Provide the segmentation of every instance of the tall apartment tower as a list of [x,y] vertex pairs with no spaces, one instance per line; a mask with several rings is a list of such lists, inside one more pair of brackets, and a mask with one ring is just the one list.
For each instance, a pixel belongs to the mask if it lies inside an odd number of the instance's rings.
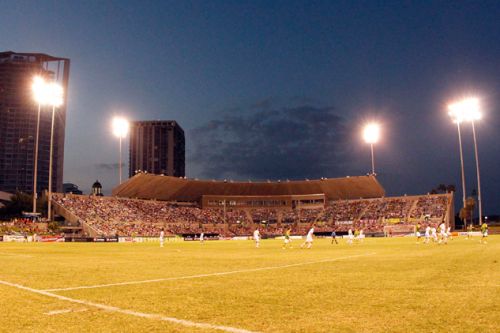
[[172,176],[181,177],[185,176],[185,138],[183,130],[176,121],[169,120],[167,121],[135,121],[130,123],[129,176],[132,177],[138,171],[146,172],[154,174],[162,174]]
[[[52,187],[54,191],[62,192],[63,178],[64,147],[67,94],[70,60],[39,53],[17,53],[10,51],[0,53],[0,191],[13,192],[17,190],[31,193],[33,189],[34,156],[37,122],[38,106],[34,100],[31,88],[34,75],[43,76],[48,81],[57,81],[64,88],[64,102],[62,106],[58,107],[55,114],[54,134],[53,169]],[[49,158],[52,108],[48,106],[42,106],[40,114],[40,123],[37,178],[37,191],[41,192],[48,189],[49,176]]]

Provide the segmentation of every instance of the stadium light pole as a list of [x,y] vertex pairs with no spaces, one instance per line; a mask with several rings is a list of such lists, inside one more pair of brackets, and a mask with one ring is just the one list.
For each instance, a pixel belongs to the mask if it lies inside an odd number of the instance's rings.
[[126,137],[128,133],[129,127],[129,122],[125,118],[119,117],[115,117],[112,122],[112,126],[114,135],[119,138],[119,184],[123,183],[122,182],[122,139]]
[[53,142],[54,132],[55,112],[56,108],[63,104],[63,90],[62,86],[55,82],[48,83],[48,92],[49,96],[48,98],[48,102],[52,107],[51,133],[50,142],[49,165],[49,173],[48,196],[48,219],[51,220],[51,207],[52,185],[53,157]]
[[463,100],[456,103],[450,105],[449,107],[452,112],[460,112],[462,115],[464,121],[470,121],[472,126],[474,147],[475,155],[476,169],[478,192],[479,223],[481,226],[482,222],[482,201],[480,181],[480,173],[478,153],[477,140],[475,128],[475,121],[481,119],[482,115],[480,110],[479,99],[475,98],[468,98]]
[[32,86],[31,85],[34,100],[38,104],[37,125],[36,129],[35,146],[34,166],[33,177],[33,213],[36,213],[37,189],[37,174],[38,156],[39,136],[40,124],[40,120],[41,106],[47,104],[48,100],[48,87],[43,77],[39,76],[35,76],[33,79]]
[[378,142],[380,135],[380,127],[378,124],[374,123],[370,123],[365,126],[363,132],[363,137],[366,143],[370,144],[371,152],[372,171],[371,172],[372,175],[375,175],[374,152],[374,147],[373,149],[374,144]]
[[[452,104],[448,106],[448,113],[454,123],[458,124],[457,125],[459,144],[460,159],[461,165],[461,175],[462,185],[463,197],[462,195],[463,203],[463,209],[466,205],[466,195],[465,178],[463,158],[463,154],[462,143],[461,138],[460,123],[464,121],[464,116],[463,109],[459,107],[456,107],[456,104]],[[466,219],[464,219],[465,225],[466,228]]]

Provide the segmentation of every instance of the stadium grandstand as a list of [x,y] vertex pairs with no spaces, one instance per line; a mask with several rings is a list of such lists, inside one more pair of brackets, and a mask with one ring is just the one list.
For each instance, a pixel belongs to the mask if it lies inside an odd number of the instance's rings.
[[385,191],[374,175],[314,180],[275,182],[241,182],[196,180],[149,174],[137,174],[113,190],[113,196],[105,197],[59,194],[53,196],[54,211],[71,224],[81,226],[84,235],[95,237],[109,237],[113,236],[130,237],[157,237],[162,229],[169,235],[189,237],[202,233],[225,238],[230,237],[249,236],[258,226],[264,238],[282,235],[285,229],[291,228],[293,234],[305,234],[313,223],[317,235],[328,235],[334,231],[341,235],[352,229],[363,229],[366,235],[403,234],[411,233],[416,223],[436,225],[443,221],[453,227],[453,193],[412,196],[385,197]]

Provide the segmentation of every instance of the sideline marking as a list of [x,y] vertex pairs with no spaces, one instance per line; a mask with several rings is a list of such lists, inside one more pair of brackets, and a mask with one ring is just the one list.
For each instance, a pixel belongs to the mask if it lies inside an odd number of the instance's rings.
[[0,252],[0,255],[9,256],[18,257],[31,258],[34,256],[30,255],[22,254],[12,253],[4,252]]
[[55,315],[69,313],[74,313],[87,311],[87,309],[83,308],[84,309],[79,309],[75,310],[71,309],[55,310],[44,313],[46,315],[50,315],[48,316]]
[[115,286],[119,286],[139,284],[159,282],[200,278],[218,276],[230,275],[232,274],[272,270],[301,266],[310,265],[319,263],[330,262],[346,259],[368,256],[376,254],[375,251],[371,253],[363,254],[340,257],[307,262],[284,265],[276,266],[271,266],[258,268],[238,270],[232,271],[211,273],[195,275],[175,277],[146,280],[115,283],[85,286],[62,288],[48,289],[42,290],[47,292],[62,291],[67,291],[85,289],[91,289]]
[[154,314],[139,312],[108,305],[93,302],[89,301],[71,298],[65,296],[59,295],[42,290],[35,289],[21,285],[0,280],[0,284],[16,288],[49,297],[55,298],[60,300],[98,308],[104,310],[138,317],[168,322],[190,327],[209,329],[213,329],[233,333],[255,333],[257,332],[227,326],[215,325],[205,323],[197,322]]

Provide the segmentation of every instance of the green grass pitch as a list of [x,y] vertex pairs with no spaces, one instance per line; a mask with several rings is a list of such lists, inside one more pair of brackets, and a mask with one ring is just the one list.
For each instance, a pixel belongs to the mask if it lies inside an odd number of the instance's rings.
[[[251,241],[167,242],[163,249],[157,243],[131,244],[59,243],[0,243],[0,332],[319,332],[498,332],[500,328],[500,236],[490,236],[487,244],[479,244],[479,237],[467,241],[464,237],[452,239],[448,245],[416,244],[415,238],[368,238],[362,243],[350,245],[341,240],[339,245],[330,245],[330,239],[316,239],[312,250],[299,249],[300,241],[294,240],[292,249],[283,250],[281,240],[263,240],[258,250]],[[86,287],[100,285],[99,287],[62,290],[53,289]]]

